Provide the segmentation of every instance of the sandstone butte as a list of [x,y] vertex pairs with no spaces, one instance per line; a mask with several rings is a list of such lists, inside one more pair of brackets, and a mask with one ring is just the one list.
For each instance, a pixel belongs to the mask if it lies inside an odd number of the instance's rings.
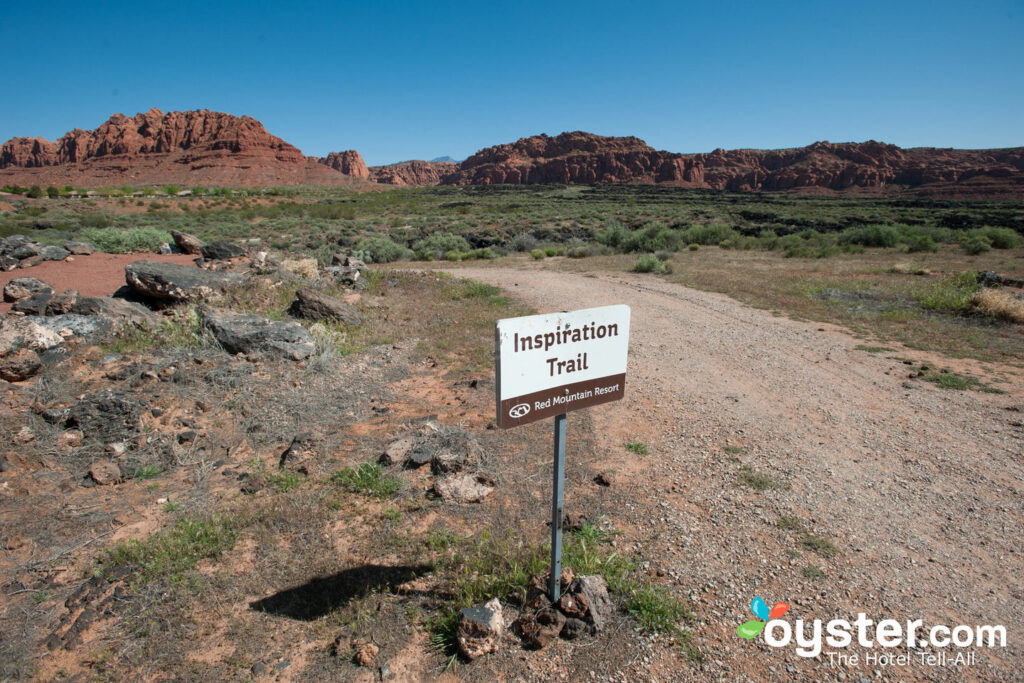
[[269,134],[258,120],[210,111],[162,113],[155,109],[131,118],[118,114],[93,131],[74,129],[54,143],[41,138],[12,138],[0,148],[0,184],[101,186],[159,184],[245,186],[354,184],[359,182],[398,185],[439,185],[567,183],[639,183],[734,191],[790,191],[938,197],[1024,197],[1024,148],[973,150],[925,148],[904,149],[880,142],[848,143],[818,142],[803,148],[772,150],[716,150],[710,153],[682,154],[653,149],[637,137],[607,137],[581,132],[534,136],[480,150],[461,163],[414,161],[368,168],[357,150],[334,152],[325,157],[307,157],[291,144]]

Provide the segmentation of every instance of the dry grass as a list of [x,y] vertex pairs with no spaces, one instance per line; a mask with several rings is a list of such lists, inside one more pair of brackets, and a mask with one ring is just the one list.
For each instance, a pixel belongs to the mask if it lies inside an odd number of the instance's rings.
[[1015,323],[1024,324],[1024,300],[1003,289],[986,288],[975,293],[971,301],[972,305],[978,312],[997,319]]

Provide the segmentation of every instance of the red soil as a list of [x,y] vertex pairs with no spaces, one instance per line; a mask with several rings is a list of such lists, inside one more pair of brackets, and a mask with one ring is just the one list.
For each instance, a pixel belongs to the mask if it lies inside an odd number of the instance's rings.
[[[182,254],[164,255],[145,253],[137,254],[95,254],[87,256],[73,256],[74,261],[57,262],[49,261],[27,269],[17,269],[7,272],[0,272],[0,289],[13,279],[20,277],[33,277],[47,282],[58,292],[73,288],[83,296],[109,296],[125,284],[124,268],[127,264],[140,260],[150,260],[182,264],[192,264],[194,256]],[[0,302],[0,312],[10,311],[11,303]]]

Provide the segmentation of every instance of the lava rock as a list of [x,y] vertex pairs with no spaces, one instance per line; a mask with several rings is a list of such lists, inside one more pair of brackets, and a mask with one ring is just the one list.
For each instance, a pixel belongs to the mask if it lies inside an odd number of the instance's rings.
[[334,298],[310,289],[299,289],[296,293],[296,298],[292,303],[289,309],[289,313],[296,317],[312,320],[337,320],[349,324],[361,324],[362,320],[358,310]]
[[566,617],[557,610],[552,608],[544,608],[535,613],[529,613],[521,617],[517,622],[518,631],[527,646],[536,649],[541,649],[559,636],[566,622]]
[[64,248],[72,255],[92,255],[95,251],[95,247],[92,243],[83,241],[69,241],[64,244]]
[[212,297],[224,291],[229,287],[241,284],[244,280],[243,276],[234,273],[212,272],[189,266],[149,261],[138,261],[125,266],[126,282],[130,288],[141,295],[157,299],[176,301],[196,301]]
[[36,353],[26,348],[22,348],[0,359],[0,378],[9,382],[24,381],[37,373],[42,365],[40,358]]
[[244,256],[246,252],[244,248],[229,242],[223,241],[218,241],[203,245],[200,249],[200,253],[203,258],[210,260],[227,260]]
[[199,238],[189,234],[172,230],[171,233],[173,239],[178,248],[184,253],[194,255],[201,255],[202,250],[205,245]]
[[96,484],[101,485],[107,485],[117,483],[121,478],[121,473],[117,464],[109,460],[101,460],[93,463],[90,468],[89,475]]
[[203,311],[203,323],[226,350],[232,353],[263,355],[294,360],[302,360],[312,355],[315,350],[315,341],[308,331],[298,323],[275,321],[261,316],[223,311],[215,311],[207,309]]
[[436,480],[433,487],[434,493],[446,502],[465,503],[479,503],[494,491],[494,483],[492,479],[483,473],[465,474]]
[[16,302],[22,299],[41,293],[54,294],[55,290],[52,286],[45,282],[36,278],[28,277],[21,277],[13,279],[6,284],[3,290],[3,299],[7,302]]
[[89,393],[80,401],[70,408],[66,425],[70,428],[77,428],[90,437],[103,442],[120,442],[135,434],[139,428],[139,418],[144,408],[142,404],[134,399],[125,391],[107,391]]
[[62,261],[70,255],[70,252],[66,249],[60,246],[54,245],[47,245],[40,248],[38,255],[49,261]]

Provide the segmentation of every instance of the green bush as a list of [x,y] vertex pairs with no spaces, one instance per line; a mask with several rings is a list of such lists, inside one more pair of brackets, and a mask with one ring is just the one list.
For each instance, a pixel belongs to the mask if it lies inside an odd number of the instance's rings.
[[671,268],[668,263],[664,262],[653,255],[646,255],[640,257],[631,270],[638,273],[649,273],[662,274],[671,272]]
[[990,251],[993,248],[991,242],[985,237],[979,234],[969,234],[962,239],[961,243],[961,247],[967,254],[974,255]]
[[609,221],[604,228],[595,232],[594,239],[599,243],[614,248],[620,248],[631,235],[631,232],[627,229],[619,221]]
[[88,241],[93,243],[99,251],[110,253],[128,253],[141,250],[156,252],[163,243],[172,243],[173,239],[169,232],[152,227],[125,228],[107,227],[105,228],[87,228],[81,231],[81,235]]
[[470,251],[471,247],[463,237],[449,233],[436,233],[414,243],[413,248],[418,259],[442,259],[450,252],[454,251],[462,253]]
[[926,234],[917,234],[904,237],[904,242],[908,252],[933,252],[938,251],[938,246],[932,238]]
[[528,233],[519,233],[510,239],[507,246],[511,251],[522,252],[530,252],[537,247],[538,241],[534,236]]
[[87,214],[83,215],[78,218],[79,225],[83,228],[106,228],[111,225],[111,221],[109,217],[103,214],[95,213],[97,214]]
[[544,258],[545,254],[544,250],[538,249],[534,249],[531,253],[532,257],[537,260]]
[[989,242],[990,246],[995,249],[1011,249],[1020,245],[1023,240],[1019,234],[1008,228],[985,226],[984,227],[972,230],[968,233],[968,237],[979,237]]
[[37,185],[32,185],[29,189],[25,194],[26,197],[31,198],[40,198],[43,194],[43,190]]
[[413,252],[407,248],[382,235],[374,234],[359,239],[354,246],[355,250],[370,255],[366,262],[387,263],[414,256]]
[[840,244],[857,244],[869,247],[895,247],[899,239],[899,233],[893,225],[871,225],[848,228],[841,233],[839,237]]
[[60,194],[60,190],[56,187],[52,185],[46,188],[46,193],[49,198],[54,199],[59,198]]
[[695,225],[688,228],[682,233],[682,240],[688,244],[709,245],[717,245],[726,240],[738,237],[738,233],[732,228],[720,222],[712,222],[701,225]]
[[977,273],[973,271],[969,271],[945,278],[929,287],[919,298],[921,305],[926,308],[934,310],[953,312],[964,312],[970,308],[973,295],[982,288],[977,281]]

